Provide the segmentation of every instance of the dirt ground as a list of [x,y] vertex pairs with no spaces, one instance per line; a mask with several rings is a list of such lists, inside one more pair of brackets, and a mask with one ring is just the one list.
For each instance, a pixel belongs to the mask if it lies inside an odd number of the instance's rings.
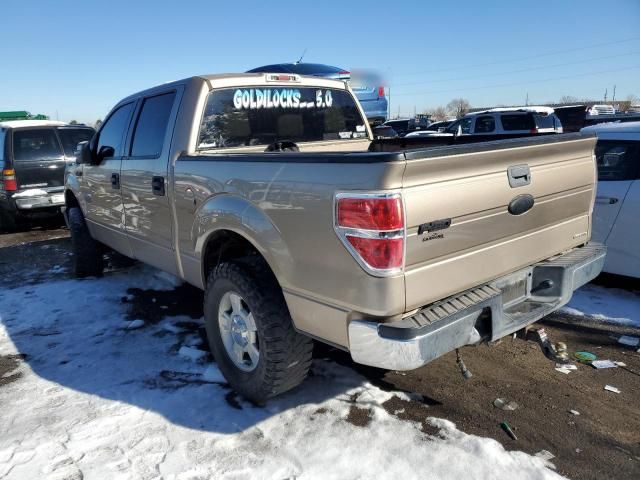
[[[559,473],[575,479],[640,479],[640,353],[617,343],[617,337],[622,334],[640,335],[640,330],[612,326],[558,312],[547,318],[543,325],[553,342],[564,341],[571,353],[583,350],[593,352],[599,358],[625,362],[628,367],[600,370],[584,365],[567,375],[556,371],[552,362],[545,358],[536,344],[509,337],[492,346],[468,347],[461,350],[465,363],[474,376],[466,381],[459,372],[453,352],[420,369],[406,373],[388,372],[355,365],[346,353],[318,345],[314,356],[327,358],[356,370],[380,388],[406,391],[412,400],[408,402],[395,398],[385,404],[386,410],[400,418],[421,423],[426,431],[434,430],[423,421],[428,416],[449,419],[465,432],[496,439],[508,449],[536,453],[546,449],[556,457],[551,460]],[[40,283],[63,272],[70,277],[70,243],[67,230],[57,225],[48,225],[9,235],[0,235],[0,290],[17,285]],[[170,292],[157,292],[132,289],[132,300],[127,300],[130,316],[156,322],[164,315],[188,315],[195,319],[201,316],[201,292],[187,285]],[[13,357],[0,357],[0,386],[18,378],[13,372],[22,359]],[[606,286],[622,287],[640,293],[638,285],[616,277],[606,277],[599,282]],[[347,420],[356,425],[366,425],[370,418],[367,410],[353,408]],[[518,403],[515,411],[504,411],[492,406],[497,397]],[[510,424],[518,439],[513,441],[499,426],[504,420]],[[606,384],[620,388],[619,394],[603,390]],[[200,328],[194,321],[193,329]]]

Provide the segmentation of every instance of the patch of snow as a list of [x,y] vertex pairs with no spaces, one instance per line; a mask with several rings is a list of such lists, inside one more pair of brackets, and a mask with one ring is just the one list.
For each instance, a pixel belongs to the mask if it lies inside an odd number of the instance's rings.
[[227,383],[226,380],[220,371],[216,364],[209,364],[206,369],[202,375],[203,380],[213,383]]
[[124,322],[124,328],[127,330],[132,330],[142,328],[145,324],[144,320],[138,319],[136,319],[136,320]]
[[[253,407],[229,390],[217,366],[184,361],[182,354],[196,350],[185,346],[175,351],[183,333],[168,334],[166,326],[177,319],[168,319],[131,334],[119,328],[126,319],[128,305],[120,301],[130,287],[147,288],[157,280],[149,280],[150,268],[137,266],[96,279],[55,281],[3,290],[0,300],[0,354],[26,353],[29,357],[21,365],[22,377],[0,388],[2,415],[0,425],[0,479],[11,480],[34,478],[162,478],[169,480],[202,478],[331,479],[381,478],[420,479],[559,479],[548,461],[522,452],[508,451],[496,440],[465,434],[448,421],[429,417],[428,422],[440,431],[436,436],[425,434],[418,423],[401,420],[386,411],[382,403],[395,396],[410,401],[411,395],[379,390],[352,369],[326,360],[315,360],[312,374],[299,389],[272,400],[264,408]],[[364,428],[345,421],[352,406],[368,410],[372,421]],[[55,338],[33,335],[33,330],[59,330]]]
[[640,327],[640,295],[632,292],[615,288],[609,288],[593,284],[587,284],[576,291],[568,305],[561,310],[567,313],[580,316],[587,316],[605,322],[628,326]]
[[48,192],[42,189],[41,189],[33,188],[35,189],[30,189],[26,190],[16,193],[11,197],[13,198],[30,198],[34,197],[47,196]]
[[207,356],[207,352],[194,348],[186,346],[183,346],[179,349],[178,354],[183,357],[194,362],[203,362]]

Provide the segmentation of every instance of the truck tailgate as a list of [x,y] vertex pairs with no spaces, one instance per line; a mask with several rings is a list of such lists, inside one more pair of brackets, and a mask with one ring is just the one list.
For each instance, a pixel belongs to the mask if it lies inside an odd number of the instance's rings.
[[[596,138],[575,134],[569,135],[520,139],[465,146],[439,148],[406,152],[407,164],[403,179],[407,232],[405,268],[406,296],[406,311],[414,309],[517,270],[586,242],[590,239],[591,217],[596,179],[596,169],[593,154]],[[530,203],[534,206],[521,213]]]

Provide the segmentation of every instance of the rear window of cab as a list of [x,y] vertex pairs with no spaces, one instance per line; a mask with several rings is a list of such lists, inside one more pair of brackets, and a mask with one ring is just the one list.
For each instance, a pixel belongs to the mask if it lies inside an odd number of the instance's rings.
[[274,143],[287,141],[296,143],[329,140],[347,140],[367,137],[366,124],[351,94],[345,90],[325,88],[297,87],[277,87],[255,86],[257,87],[234,88],[213,90],[208,97],[204,111],[198,138],[197,149],[204,150],[248,146],[268,146]]

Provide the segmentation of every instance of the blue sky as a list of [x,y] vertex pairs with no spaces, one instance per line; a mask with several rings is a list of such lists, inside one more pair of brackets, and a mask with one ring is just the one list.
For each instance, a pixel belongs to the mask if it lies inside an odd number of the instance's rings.
[[157,84],[197,74],[242,71],[268,63],[294,61],[307,49],[305,61],[331,64],[346,68],[373,68],[385,75],[391,87],[392,113],[409,114],[446,103],[454,97],[465,97],[475,106],[524,103],[527,93],[531,103],[556,100],[563,95],[601,99],[606,88],[610,98],[615,84],[617,98],[640,94],[640,0],[576,1],[395,1],[391,2],[331,1],[316,2],[290,1],[254,2],[174,1],[60,1],[4,0],[1,7],[4,53],[0,68],[0,110],[24,110],[92,123],[105,115],[114,103],[126,95]]

